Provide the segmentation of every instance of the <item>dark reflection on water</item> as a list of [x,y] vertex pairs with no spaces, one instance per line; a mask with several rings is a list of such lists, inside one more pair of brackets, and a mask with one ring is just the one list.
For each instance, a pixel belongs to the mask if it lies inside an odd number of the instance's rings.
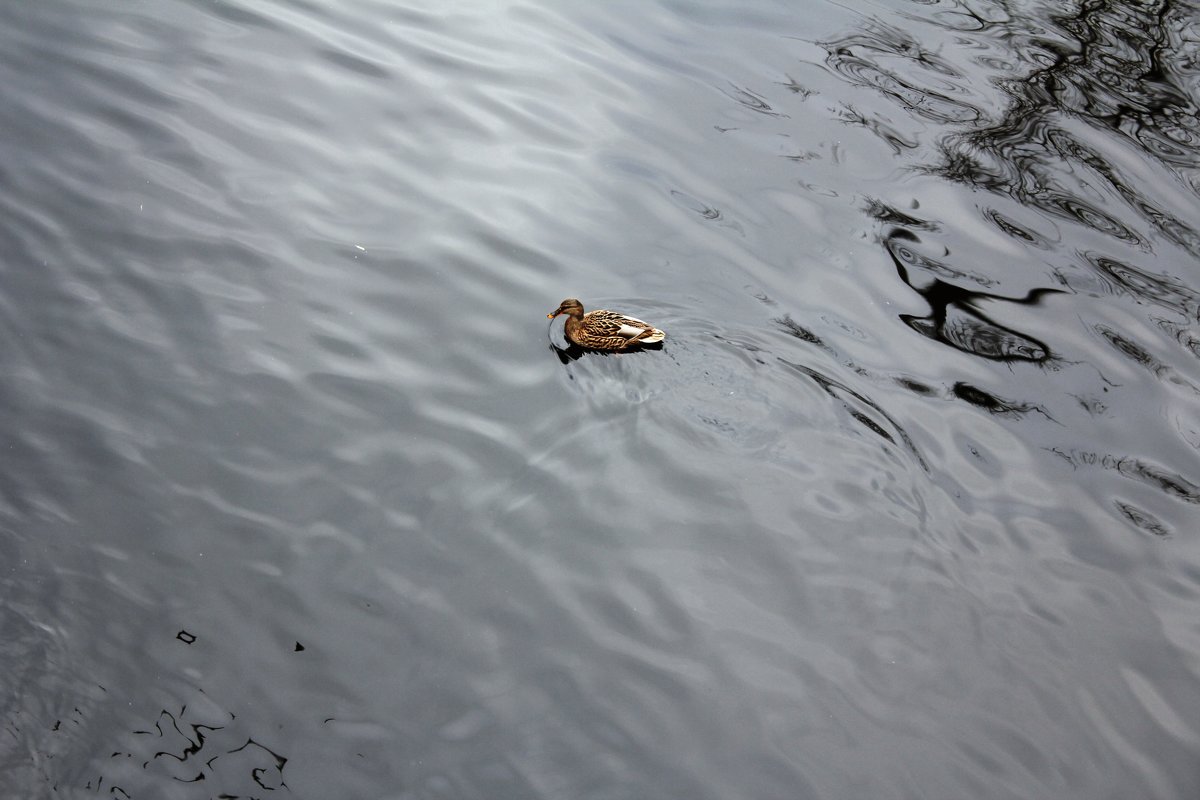
[[1175,69],[1163,69],[1166,61],[1188,70],[1183,48],[1194,10],[1186,4],[1154,2],[1144,4],[1084,3],[1074,15],[1054,17],[1054,22],[1076,38],[1078,49],[1038,48],[1037,34],[1020,23],[1019,17],[980,24],[983,34],[1001,27],[1004,36],[1028,40],[1040,66],[1019,79],[1003,79],[1002,85],[1012,102],[1000,121],[944,140],[944,164],[931,168],[934,174],[992,191],[1001,191],[1052,215],[1075,220],[1122,240],[1145,247],[1145,239],[1085,199],[1076,187],[1093,182],[1109,187],[1165,237],[1197,255],[1200,239],[1193,228],[1148,198],[1122,176],[1121,170],[1063,126],[1076,117],[1134,138],[1170,168],[1195,168],[1198,143],[1197,107],[1188,89],[1176,83]]
[[876,23],[861,32],[829,44],[828,65],[853,83],[874,88],[920,117],[942,123],[972,123],[982,116],[981,110],[965,100],[951,96],[957,87],[952,83],[945,83],[946,91],[934,90],[930,85],[938,83],[937,79],[917,81],[899,74],[885,65],[893,59],[909,62],[922,72],[964,81],[966,76],[936,54],[922,47],[913,37],[901,30]]
[[1034,405],[1011,400],[1006,400],[977,387],[964,382],[957,382],[952,388],[953,395],[964,401],[993,413],[1015,414],[1019,415],[1033,411],[1038,411],[1045,415],[1045,411]]
[[927,318],[901,314],[901,319],[914,330],[929,338],[938,340],[971,354],[994,360],[1021,360],[1042,362],[1052,357],[1048,347],[1035,339],[995,323],[975,307],[982,301],[1000,301],[997,306],[1002,309],[1004,304],[1039,306],[1043,297],[1060,292],[1055,289],[1034,289],[1022,298],[1007,298],[978,291],[966,290],[938,278],[921,281],[921,273],[969,281],[985,286],[995,284],[990,279],[953,268],[915,252],[920,240],[908,231],[898,230],[891,233],[885,244],[902,280],[921,295],[931,306],[932,312]]
[[[939,22],[986,42],[1003,41],[1007,56],[1028,70],[1017,78],[1018,64],[1007,64],[1007,75],[996,79],[1008,102],[1000,117],[941,137],[939,162],[922,167],[931,173],[965,185],[1007,195],[1050,216],[1078,222],[1127,243],[1146,248],[1148,240],[1085,197],[1093,184],[1108,188],[1167,239],[1198,255],[1200,238],[1193,227],[1142,193],[1104,156],[1069,128],[1078,119],[1132,138],[1183,178],[1194,193],[1200,189],[1194,170],[1200,157],[1200,114],[1186,81],[1196,70],[1189,53],[1195,11],[1190,5],[1167,2],[1136,4],[1091,2],[1081,4],[1073,15],[1051,15],[1054,25],[1072,37],[1066,41],[1047,39],[1043,21],[1003,2],[994,4],[986,18],[964,4],[938,16]],[[913,113],[955,126],[975,121],[984,115],[969,103],[928,87],[945,74],[966,86],[962,76],[900,29],[872,25],[866,32],[828,43],[828,63],[851,81],[875,88]],[[994,218],[1005,231],[1028,238],[1003,218]],[[990,69],[998,64],[987,55],[975,59]],[[890,69],[892,62],[904,64],[903,70]],[[923,75],[920,83],[904,75]]]
[[1092,452],[1075,452],[1065,453],[1054,449],[1053,451],[1075,465],[1099,466],[1106,469],[1114,470],[1126,476],[1148,483],[1177,498],[1193,504],[1200,503],[1200,487],[1181,476],[1156,465],[1150,464],[1136,458],[1097,454]]
[[[810,378],[823,390],[841,403],[847,414],[869,430],[892,444],[896,444],[896,438],[900,439],[922,468],[928,469],[927,465],[911,439],[904,429],[877,404],[867,397],[857,392],[846,385],[803,365],[790,362],[781,358],[781,362],[797,372]],[[896,437],[889,433],[889,429],[896,432]]]
[[[1196,797],[1200,757],[1200,266],[1200,14],[1192,4],[888,2],[863,15],[838,3],[566,4],[139,2],[111,5],[63,2],[0,6],[0,273],[0,797],[314,797],[491,798]],[[654,320],[669,332],[666,344],[614,355],[567,347],[542,311],[575,291]]]
[[1116,507],[1134,526],[1155,536],[1166,538],[1172,535],[1171,529],[1148,512],[1129,503],[1115,500]]

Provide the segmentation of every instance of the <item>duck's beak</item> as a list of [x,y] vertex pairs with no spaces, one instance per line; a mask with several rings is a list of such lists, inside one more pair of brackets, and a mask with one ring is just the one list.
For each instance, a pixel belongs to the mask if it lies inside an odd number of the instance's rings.
[[548,314],[547,317],[549,319],[553,319],[558,315],[559,311],[555,311],[555,312]]

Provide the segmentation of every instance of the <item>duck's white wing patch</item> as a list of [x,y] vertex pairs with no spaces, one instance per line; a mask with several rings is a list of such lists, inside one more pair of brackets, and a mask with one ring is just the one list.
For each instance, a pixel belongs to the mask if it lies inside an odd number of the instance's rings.
[[[643,327],[630,325],[622,322],[618,330],[618,335],[630,338],[637,336],[646,329]],[[628,317],[632,321],[636,322],[638,321]]]

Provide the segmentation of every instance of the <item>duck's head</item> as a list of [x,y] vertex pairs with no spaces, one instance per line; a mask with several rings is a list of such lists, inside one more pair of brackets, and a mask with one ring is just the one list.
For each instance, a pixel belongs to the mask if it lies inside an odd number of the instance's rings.
[[550,320],[561,314],[566,314],[569,316],[581,316],[583,313],[583,305],[578,299],[572,298],[567,298],[561,302],[560,306],[552,313],[546,315]]

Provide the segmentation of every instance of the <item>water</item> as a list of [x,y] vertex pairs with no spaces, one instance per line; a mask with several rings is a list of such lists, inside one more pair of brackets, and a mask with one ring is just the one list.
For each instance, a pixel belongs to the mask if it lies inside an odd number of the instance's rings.
[[[1200,125],[1197,121],[1200,16],[1190,4],[830,3],[354,3],[159,0],[111,5],[62,1],[0,8],[0,204],[0,414],[0,795],[5,797],[722,798],[1191,798],[1200,790],[1200,364]],[[643,317],[669,332],[661,352],[566,358],[544,316],[568,295]]]

